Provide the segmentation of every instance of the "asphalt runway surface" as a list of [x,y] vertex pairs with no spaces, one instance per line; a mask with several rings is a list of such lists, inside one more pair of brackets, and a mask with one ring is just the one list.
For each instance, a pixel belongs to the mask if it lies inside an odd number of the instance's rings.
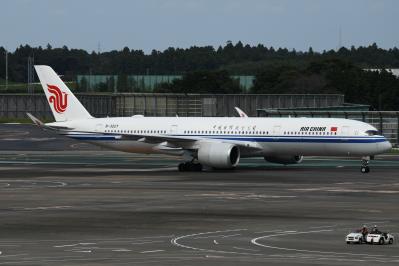
[[[178,172],[176,168],[179,158],[151,155],[136,155],[102,150],[93,146],[68,140],[30,126],[12,125],[0,125],[0,265],[266,265],[352,265],[399,264],[399,246],[397,242],[399,235],[399,160],[397,155],[380,156],[371,162],[371,173],[360,174],[360,160],[341,158],[306,158],[301,165],[282,166],[267,163],[260,159],[243,159],[240,167],[232,171],[207,171],[199,173]],[[381,230],[393,233],[397,239],[393,245],[347,245],[344,240],[347,233],[364,225],[378,225]]]

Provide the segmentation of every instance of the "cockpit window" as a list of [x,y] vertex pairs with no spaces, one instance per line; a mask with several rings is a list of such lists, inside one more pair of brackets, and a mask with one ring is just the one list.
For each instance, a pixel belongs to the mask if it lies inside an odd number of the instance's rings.
[[367,130],[366,133],[369,137],[370,136],[378,135],[378,131],[376,130]]

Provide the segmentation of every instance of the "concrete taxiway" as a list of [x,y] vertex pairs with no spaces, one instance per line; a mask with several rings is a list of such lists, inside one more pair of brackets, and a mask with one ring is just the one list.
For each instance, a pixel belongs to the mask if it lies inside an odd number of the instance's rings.
[[[348,232],[365,224],[369,226],[378,225],[382,230],[392,232],[398,241],[399,225],[399,161],[396,155],[380,156],[372,162],[370,174],[361,174],[359,170],[360,160],[315,158],[306,158],[302,165],[282,166],[267,163],[260,159],[243,159],[239,168],[233,171],[208,171],[200,173],[181,173],[176,170],[178,158],[153,155],[136,155],[107,151],[31,130],[27,127],[9,126],[0,137],[0,265],[230,265],[294,265],[352,265],[399,264],[399,245],[347,245],[343,239]],[[49,149],[42,138],[51,138],[64,150]],[[24,139],[18,148],[12,149],[13,143]],[[26,131],[25,135],[17,134]]]

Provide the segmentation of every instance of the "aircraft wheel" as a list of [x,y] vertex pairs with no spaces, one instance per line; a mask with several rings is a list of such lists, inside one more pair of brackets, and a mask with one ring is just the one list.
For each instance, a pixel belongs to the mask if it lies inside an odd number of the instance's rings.
[[194,164],[195,171],[201,172],[203,169],[203,168],[202,164],[198,163],[196,164]]
[[178,166],[178,170],[181,172],[187,171],[187,168],[185,163],[180,163]]
[[197,163],[185,162],[187,163],[180,163],[178,166],[178,170],[181,172],[190,171],[194,172],[198,172],[202,171],[203,168],[201,164]]

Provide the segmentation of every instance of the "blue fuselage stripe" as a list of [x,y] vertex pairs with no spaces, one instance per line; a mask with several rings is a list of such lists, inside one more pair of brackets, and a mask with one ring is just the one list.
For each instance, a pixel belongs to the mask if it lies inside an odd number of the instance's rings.
[[[345,136],[347,137],[333,136],[322,136],[318,137],[312,136],[270,136],[266,137],[262,136],[248,136],[226,135],[165,135],[165,137],[171,136],[182,137],[197,137],[213,139],[228,140],[242,141],[253,142],[263,142],[296,143],[379,143],[387,141],[384,137],[353,137]],[[71,134],[66,136],[76,139],[83,140],[96,140],[100,141],[107,140],[122,140],[120,135],[110,135],[88,134]]]

